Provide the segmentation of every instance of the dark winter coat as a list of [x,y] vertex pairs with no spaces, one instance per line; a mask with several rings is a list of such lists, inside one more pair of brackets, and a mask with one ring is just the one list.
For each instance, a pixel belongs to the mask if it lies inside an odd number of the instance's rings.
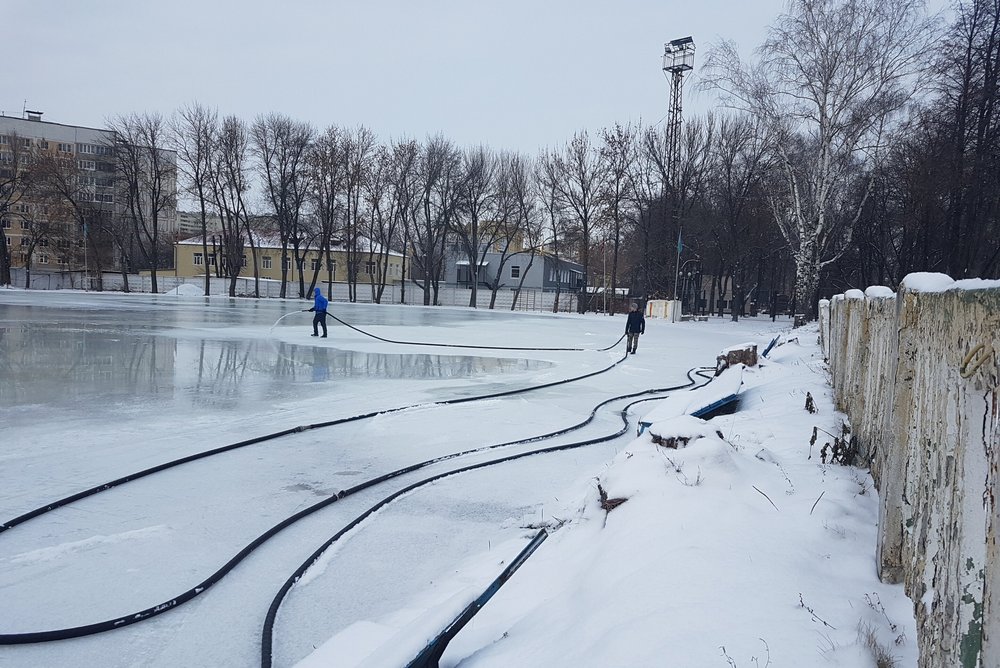
[[644,314],[640,311],[636,310],[629,313],[625,328],[625,333],[637,333],[644,334],[645,325]]
[[322,294],[321,288],[315,288],[314,307],[309,310],[319,313],[326,313],[328,305],[328,301]]

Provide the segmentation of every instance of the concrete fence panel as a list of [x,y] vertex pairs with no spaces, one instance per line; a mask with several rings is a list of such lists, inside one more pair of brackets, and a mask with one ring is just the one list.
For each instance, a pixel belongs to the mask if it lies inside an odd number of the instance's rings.
[[1000,665],[1000,551],[997,544],[998,510],[996,503],[1000,473],[1000,418],[997,359],[1000,343],[1000,282],[956,281],[940,275],[916,274],[906,277],[897,296],[884,288],[872,288],[860,299],[857,294],[834,297],[820,327],[828,332],[829,362],[838,405],[849,417],[860,448],[867,454],[880,494],[878,561],[880,578],[902,583],[916,610],[921,667],[958,666],[965,668],[995,668]]

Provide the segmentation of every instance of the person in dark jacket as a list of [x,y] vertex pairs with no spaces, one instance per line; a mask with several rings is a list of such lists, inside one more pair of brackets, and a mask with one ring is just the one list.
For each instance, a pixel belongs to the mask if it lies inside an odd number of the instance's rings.
[[631,303],[630,310],[627,319],[625,330],[627,337],[627,353],[635,354],[639,337],[645,331],[645,322],[643,313],[639,311],[637,303]]
[[316,286],[314,296],[314,307],[307,311],[316,313],[313,320],[313,332],[312,336],[319,336],[318,331],[318,325],[322,325],[322,338],[327,338],[327,326],[325,320],[327,314],[328,300],[323,296],[320,288]]

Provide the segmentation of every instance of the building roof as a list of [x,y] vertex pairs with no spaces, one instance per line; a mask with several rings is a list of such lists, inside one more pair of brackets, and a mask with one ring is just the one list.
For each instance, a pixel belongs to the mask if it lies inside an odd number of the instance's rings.
[[[265,232],[253,231],[253,237],[254,245],[258,248],[272,250],[281,250],[281,244],[280,235],[276,232]],[[381,245],[364,237],[358,237],[359,252],[383,253]],[[187,239],[177,241],[176,245],[184,245],[201,246],[203,242],[201,234]],[[346,252],[346,247],[341,243],[336,243],[330,247],[332,252]],[[318,245],[311,244],[301,249],[307,251],[318,251]],[[401,257],[402,254],[390,249],[387,255]],[[209,243],[212,243],[211,239],[220,235],[208,235]]]

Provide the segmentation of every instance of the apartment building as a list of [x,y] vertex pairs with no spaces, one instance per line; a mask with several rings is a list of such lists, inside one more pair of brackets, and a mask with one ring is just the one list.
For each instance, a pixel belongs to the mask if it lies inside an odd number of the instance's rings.
[[[36,179],[35,185],[10,200],[6,209],[0,208],[0,224],[12,267],[24,267],[30,259],[33,270],[76,271],[100,267],[106,270],[119,269],[121,259],[120,244],[115,244],[107,234],[98,233],[96,228],[111,227],[105,224],[121,219],[125,212],[124,200],[116,173],[114,136],[109,130],[43,121],[41,112],[26,112],[24,119],[0,115],[0,183],[11,178],[15,169],[20,175],[29,172],[47,157],[59,159],[67,181],[72,183],[72,192],[59,192],[44,186]],[[170,211],[160,219],[160,234],[171,239],[177,234],[176,211]],[[176,154],[167,150],[167,158],[176,164]],[[94,222],[93,228],[84,230],[87,219]],[[168,186],[176,191],[176,182]]]

